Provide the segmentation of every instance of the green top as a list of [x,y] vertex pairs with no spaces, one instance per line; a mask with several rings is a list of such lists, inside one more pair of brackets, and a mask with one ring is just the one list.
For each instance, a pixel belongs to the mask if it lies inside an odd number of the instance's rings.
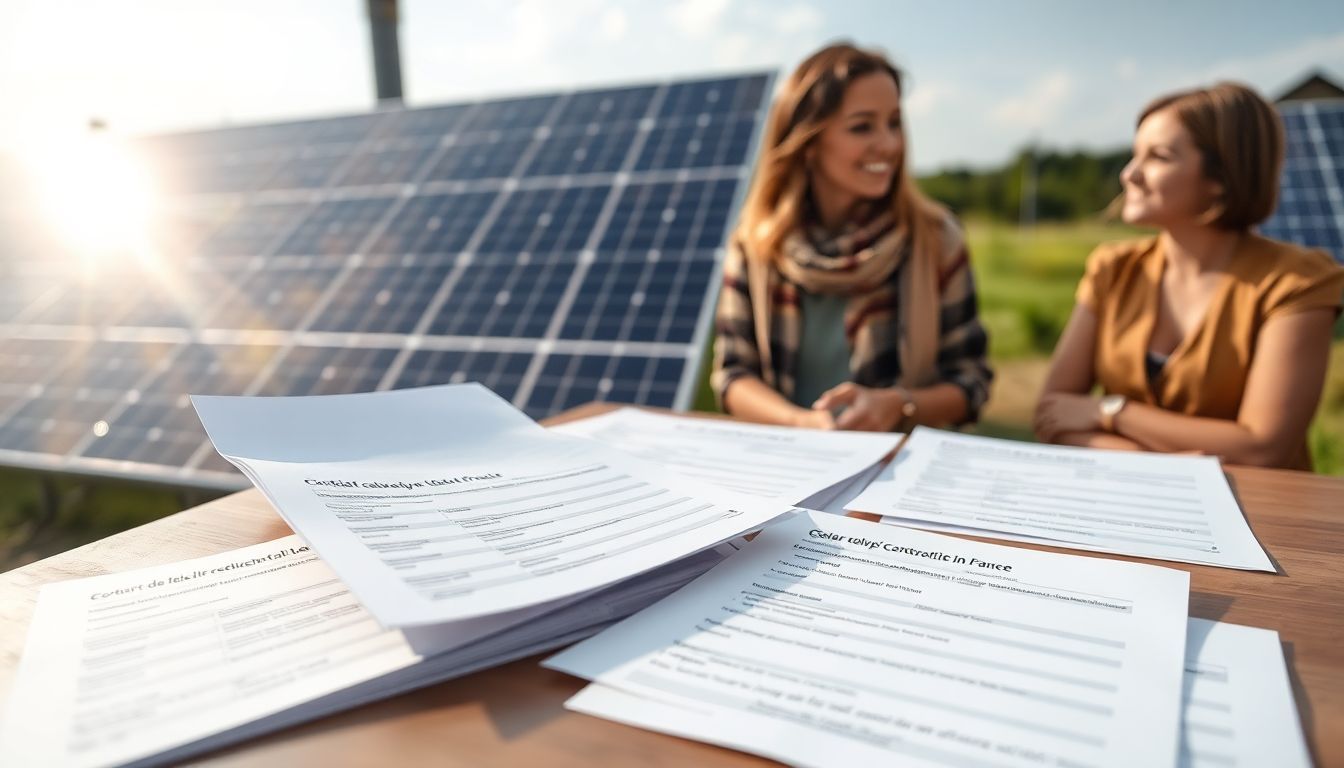
[[810,408],[819,396],[833,387],[851,379],[850,364],[851,351],[844,332],[844,314],[849,298],[839,295],[817,294],[800,291],[801,304],[800,309],[803,322],[794,391],[792,401],[801,407]]

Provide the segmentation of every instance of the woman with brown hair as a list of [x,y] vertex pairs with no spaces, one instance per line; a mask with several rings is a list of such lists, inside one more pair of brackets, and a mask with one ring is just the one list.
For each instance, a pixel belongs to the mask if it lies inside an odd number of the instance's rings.
[[[1232,463],[1311,469],[1305,436],[1320,397],[1329,354],[1332,324],[1340,312],[1344,273],[1326,254],[1263,238],[1250,231],[1274,211],[1284,150],[1283,128],[1276,111],[1252,90],[1236,84],[1227,83],[1159,98],[1140,113],[1133,157],[1122,173],[1124,222],[1159,228],[1157,237],[1100,246],[1090,257],[1073,312],[1058,345],[1035,417],[1036,436],[1045,441],[1094,447],[1212,454]],[[1103,396],[1088,394],[1099,383]]]
[[901,115],[901,73],[879,54],[842,44],[824,48],[803,62],[784,85],[771,109],[755,176],[725,260],[723,286],[717,313],[713,386],[725,411],[752,421],[800,426],[884,431],[924,424],[956,424],[974,420],[987,397],[991,379],[964,238],[949,212],[922,196],[908,174],[908,144]]

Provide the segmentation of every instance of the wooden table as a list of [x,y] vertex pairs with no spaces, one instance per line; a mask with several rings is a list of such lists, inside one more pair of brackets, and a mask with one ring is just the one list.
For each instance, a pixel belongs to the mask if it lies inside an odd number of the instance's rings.
[[[213,753],[202,762],[219,766],[418,764],[442,766],[519,765],[573,766],[606,765],[762,765],[768,762],[752,756],[568,712],[561,704],[584,685],[581,681],[537,666],[538,656],[346,712]],[[1276,470],[1228,468],[1229,477],[1256,534],[1280,568],[1279,575],[1161,562],[1191,572],[1190,615],[1278,630],[1283,642],[1301,719],[1319,766],[1344,766],[1344,538],[1344,480]],[[257,491],[241,492],[4,574],[0,578],[0,699],[7,697],[40,585],[49,582],[121,571],[207,555],[284,536],[291,532]],[[595,415],[611,408],[595,404],[571,411],[553,422]],[[1101,556],[1070,550],[996,542],[1085,556]]]

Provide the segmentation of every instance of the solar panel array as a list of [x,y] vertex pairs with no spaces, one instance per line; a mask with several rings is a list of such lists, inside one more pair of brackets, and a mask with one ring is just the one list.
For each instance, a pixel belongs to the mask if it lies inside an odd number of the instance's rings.
[[1344,99],[1287,102],[1279,105],[1286,132],[1286,149],[1279,204],[1275,214],[1260,228],[1268,236],[1304,245],[1325,249],[1338,261],[1344,261]]
[[164,198],[144,251],[89,271],[38,223],[23,193],[0,198],[0,463],[228,488],[246,485],[208,444],[186,394],[308,395],[382,390],[461,381],[481,381],[537,419],[593,399],[684,408],[689,403],[710,317],[725,236],[746,182],[770,77],[754,75],[515,98],[147,138],[133,146]]

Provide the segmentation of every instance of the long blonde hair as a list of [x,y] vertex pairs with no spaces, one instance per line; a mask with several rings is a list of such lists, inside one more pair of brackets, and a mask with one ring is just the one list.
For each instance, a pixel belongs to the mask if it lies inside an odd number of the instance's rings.
[[[862,76],[882,71],[892,77],[900,93],[902,73],[881,54],[861,49],[845,42],[824,47],[801,63],[787,81],[772,105],[752,183],[738,221],[736,235],[752,258],[775,260],[786,237],[802,227],[809,188],[806,150],[838,112],[848,85]],[[908,173],[909,139],[890,194],[890,204],[897,226],[906,228],[918,258],[931,258],[936,265],[947,212],[920,192]]]

